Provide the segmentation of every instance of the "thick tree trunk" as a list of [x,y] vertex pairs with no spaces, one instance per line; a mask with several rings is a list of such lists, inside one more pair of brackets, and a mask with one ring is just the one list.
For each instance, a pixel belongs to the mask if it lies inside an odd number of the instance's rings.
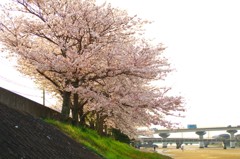
[[68,92],[64,91],[62,97],[63,97],[62,110],[61,109],[62,119],[60,120],[67,121],[69,119],[70,109],[70,100],[71,92]]
[[78,116],[79,108],[79,102],[78,101],[79,97],[77,93],[74,93],[73,100],[73,106],[72,113],[73,119],[72,120],[72,124],[76,126],[79,124],[79,114]]

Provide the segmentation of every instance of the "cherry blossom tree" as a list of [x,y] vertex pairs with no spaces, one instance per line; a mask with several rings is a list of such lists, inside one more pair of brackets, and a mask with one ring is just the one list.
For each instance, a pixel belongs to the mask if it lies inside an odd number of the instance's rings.
[[128,135],[134,134],[137,126],[145,125],[158,124],[170,127],[171,123],[165,120],[165,115],[174,115],[174,112],[185,111],[181,104],[182,102],[181,97],[174,97],[166,95],[168,89],[164,88],[153,88],[148,85],[152,80],[163,80],[167,74],[171,71],[169,64],[163,56],[163,45],[152,45],[142,36],[144,34],[143,25],[150,23],[141,19],[136,16],[130,16],[124,11],[112,7],[108,4],[97,5],[94,0],[48,0],[44,1],[34,0],[29,1],[25,0],[13,0],[10,6],[6,6],[2,11],[0,39],[5,48],[11,55],[15,55],[19,60],[19,70],[35,79],[38,84],[46,86],[48,89],[60,94],[63,100],[62,109],[62,113],[66,119],[69,115],[69,109],[72,108],[73,122],[78,123],[80,114],[80,123],[90,112],[94,112],[97,116],[98,124],[101,128],[103,124],[120,129]]
[[[147,126],[151,126],[152,124],[165,126],[166,127],[171,127],[173,123],[165,120],[165,116],[170,115],[174,116],[178,116],[177,112],[184,111],[183,107],[179,106],[182,101],[181,97],[171,97],[167,96],[168,88],[156,88],[149,85],[145,85],[134,77],[118,76],[114,78],[105,79],[105,85],[101,88],[101,92],[104,92],[104,96],[109,97],[104,101],[95,103],[94,104],[95,100],[88,103],[94,102],[90,108],[94,109],[99,120],[97,120],[97,128],[99,133],[101,134],[104,127],[103,125],[107,126],[111,128],[115,128],[119,129],[126,134],[136,135],[136,127]],[[110,96],[111,100],[108,99]],[[96,87],[93,88],[96,89]]]

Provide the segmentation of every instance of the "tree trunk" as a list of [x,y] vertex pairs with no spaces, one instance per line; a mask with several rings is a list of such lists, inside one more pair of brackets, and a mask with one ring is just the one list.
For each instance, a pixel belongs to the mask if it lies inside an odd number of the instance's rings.
[[73,115],[72,124],[76,126],[79,124],[79,118],[78,113],[79,107],[78,109],[79,105],[79,102],[78,101],[79,97],[77,93],[74,93],[73,102],[72,117]]
[[62,119],[60,120],[67,121],[69,119],[70,109],[70,100],[71,92],[68,92],[64,91],[62,96],[63,100],[61,113],[62,115]]
[[89,120],[89,128],[93,130],[95,130],[95,121],[91,120],[90,122]]
[[88,116],[85,116],[85,121],[86,119],[89,124],[90,129],[97,130],[96,127],[96,112],[94,111],[90,111],[92,112],[88,112]]
[[100,115],[101,114],[97,113],[97,117],[96,126],[97,131],[99,135],[103,136],[104,134],[103,129],[104,131],[104,121],[105,117]]
[[79,106],[79,115],[80,121],[80,125],[84,126],[86,124],[85,121],[85,117],[83,109],[84,107],[84,105],[81,101],[81,104]]
[[104,131],[105,135],[108,135],[108,129],[107,125],[104,125]]

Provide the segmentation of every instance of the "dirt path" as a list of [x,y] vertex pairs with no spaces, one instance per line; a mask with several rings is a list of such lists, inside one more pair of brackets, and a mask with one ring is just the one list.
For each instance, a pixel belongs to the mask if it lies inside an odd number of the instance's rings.
[[183,151],[182,151],[179,149],[171,148],[167,148],[169,149],[158,149],[158,152],[163,154],[166,155],[170,156],[174,159],[240,159],[240,148],[230,149],[230,148],[225,150],[221,148],[206,148],[202,149],[196,148],[187,148]]

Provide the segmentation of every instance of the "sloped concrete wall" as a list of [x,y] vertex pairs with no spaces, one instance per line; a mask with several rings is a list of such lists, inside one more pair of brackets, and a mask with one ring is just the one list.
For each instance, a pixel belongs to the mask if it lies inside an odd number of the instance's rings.
[[38,103],[28,99],[24,97],[7,90],[1,87],[0,88],[0,103],[12,108],[13,108],[22,112],[27,113],[35,117],[42,118],[48,118],[59,119],[61,116],[62,115],[58,112],[54,110],[44,106]]

